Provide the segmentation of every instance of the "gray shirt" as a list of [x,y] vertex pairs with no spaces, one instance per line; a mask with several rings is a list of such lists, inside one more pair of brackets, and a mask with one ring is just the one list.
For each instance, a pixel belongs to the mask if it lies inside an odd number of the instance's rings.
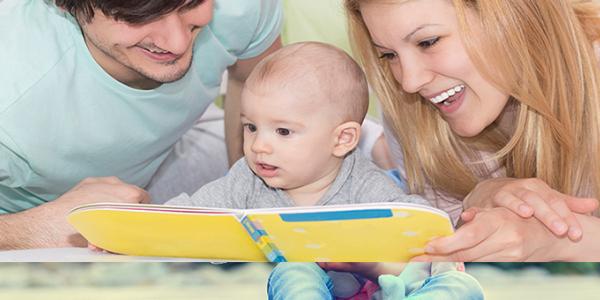
[[[244,209],[255,208],[290,207],[296,206],[294,202],[283,190],[270,187],[264,183],[262,179],[253,173],[243,157],[234,164],[227,175],[205,185],[195,192],[191,197],[184,193],[168,201],[166,205],[194,206]],[[428,205],[427,201],[417,195],[407,195],[380,169],[373,163],[364,157],[358,150],[354,150],[344,159],[338,175],[328,190],[315,205],[320,206],[326,205],[349,204],[384,202],[407,202]]]

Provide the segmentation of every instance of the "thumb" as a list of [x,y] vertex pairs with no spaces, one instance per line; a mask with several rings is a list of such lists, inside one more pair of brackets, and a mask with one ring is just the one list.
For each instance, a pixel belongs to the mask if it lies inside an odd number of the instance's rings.
[[593,198],[584,198],[570,197],[566,199],[566,203],[569,209],[574,212],[576,213],[585,214],[590,213],[596,210],[597,209],[599,204],[597,200]]
[[472,221],[475,217],[479,210],[477,207],[473,207],[466,209],[461,215],[461,219],[463,223],[466,223]]

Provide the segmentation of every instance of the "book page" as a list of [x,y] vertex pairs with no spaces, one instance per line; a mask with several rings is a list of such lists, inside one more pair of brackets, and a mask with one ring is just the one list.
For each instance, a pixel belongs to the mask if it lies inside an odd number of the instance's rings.
[[398,208],[384,208],[361,206],[352,210],[315,210],[296,212],[289,210],[276,214],[268,212],[263,214],[257,213],[248,216],[255,226],[264,232],[272,248],[279,253],[288,261],[319,261],[323,262],[334,261],[340,262],[397,261],[407,261],[413,257],[424,253],[424,247],[427,242],[436,237],[451,235],[453,229],[450,220],[447,216],[430,210],[410,207]]
[[75,210],[69,214],[68,220],[88,241],[101,248],[116,253],[139,256],[155,256],[234,260],[239,261],[266,261],[265,257],[252,240],[238,220],[238,215],[230,213],[217,213],[195,210],[177,209],[173,210],[168,207],[160,206],[154,206],[150,209],[137,209],[142,207],[134,205],[133,209],[118,205],[117,209],[103,206]]

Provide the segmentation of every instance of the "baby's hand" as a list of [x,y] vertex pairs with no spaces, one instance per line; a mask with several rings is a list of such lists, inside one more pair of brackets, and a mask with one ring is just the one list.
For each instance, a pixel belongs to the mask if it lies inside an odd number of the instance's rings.
[[[575,213],[587,214],[598,208],[598,200],[591,198],[581,198],[567,195],[554,190],[543,181],[535,178],[526,179],[494,178],[480,183],[465,200],[469,202],[469,198],[490,199],[494,207],[504,207],[523,218],[535,217],[543,223],[551,232],[557,236],[567,235],[571,240],[576,241],[582,238],[582,229],[575,217]],[[461,216],[463,222],[469,222],[477,214],[477,209],[468,208]]]
[[318,265],[322,268],[327,271],[350,272],[359,274],[373,282],[377,283],[379,276],[385,274],[392,274],[396,275],[400,274],[406,264],[402,263],[356,263],[334,262],[319,262]]

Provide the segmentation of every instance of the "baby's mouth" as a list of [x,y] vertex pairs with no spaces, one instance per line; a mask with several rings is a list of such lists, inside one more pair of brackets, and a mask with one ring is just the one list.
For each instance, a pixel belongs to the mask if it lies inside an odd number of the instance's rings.
[[268,165],[270,164],[261,163],[257,163],[257,167],[258,166],[262,169],[270,171],[276,170],[277,168],[276,166]]

